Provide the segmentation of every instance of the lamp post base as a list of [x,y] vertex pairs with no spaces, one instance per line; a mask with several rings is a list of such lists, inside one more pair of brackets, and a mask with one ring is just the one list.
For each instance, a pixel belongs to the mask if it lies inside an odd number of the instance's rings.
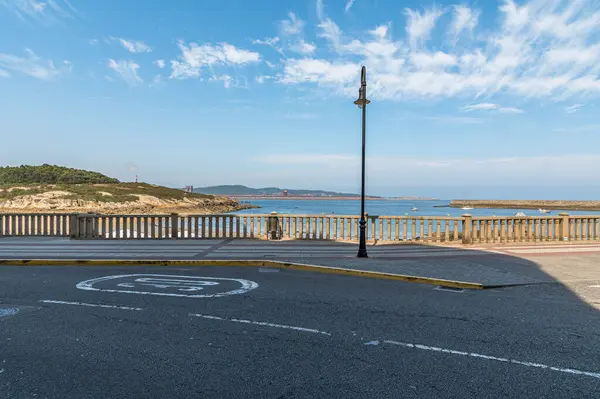
[[368,256],[366,246],[366,222],[363,217],[359,222],[359,249],[357,254],[357,258],[368,258]]

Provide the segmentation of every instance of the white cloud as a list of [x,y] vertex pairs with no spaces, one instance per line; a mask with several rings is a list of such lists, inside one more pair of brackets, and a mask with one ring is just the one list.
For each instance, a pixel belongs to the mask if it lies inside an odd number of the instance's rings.
[[0,53],[0,68],[14,72],[22,73],[35,78],[48,81],[52,80],[61,74],[70,71],[70,64],[64,64],[60,67],[56,67],[53,61],[49,60],[45,60],[39,57],[30,49],[25,49],[25,56],[21,57],[14,55]]
[[525,112],[522,109],[514,107],[499,107],[498,110],[498,112],[502,113],[517,114],[521,114]]
[[477,25],[480,13],[479,11],[475,11],[468,7],[464,5],[456,5],[453,9],[453,19],[451,24],[449,28],[449,33],[454,37],[454,41],[458,40],[458,38],[462,33],[466,32],[471,34]]
[[132,61],[122,60],[116,61],[112,59],[108,59],[108,67],[117,75],[130,86],[134,86],[139,84],[143,82],[143,80],[138,74],[139,65]]
[[263,40],[257,39],[252,41],[253,44],[264,45],[268,46],[272,48],[282,55],[284,55],[284,53],[280,45],[279,46],[280,41],[281,41],[279,37],[275,36],[273,37],[268,37]]
[[355,2],[355,0],[346,0],[345,8],[345,12],[348,12],[354,4]]
[[293,11],[288,14],[289,19],[284,20],[280,21],[280,30],[283,35],[299,35],[303,33],[305,23],[301,19],[297,18]]
[[478,103],[480,104],[475,104],[466,106],[462,109],[465,111],[470,112],[468,111],[485,110],[497,110],[499,107],[499,105],[490,103]]
[[157,67],[161,69],[165,68],[166,64],[165,60],[161,59],[158,59],[153,62]]
[[297,42],[290,45],[290,50],[291,50],[297,53],[310,55],[314,53],[316,49],[316,45],[312,43],[308,43],[303,40],[301,40]]
[[255,81],[260,84],[262,84],[269,80],[271,80],[275,78],[272,76],[264,75],[260,75],[256,77],[255,76]]
[[200,77],[203,68],[207,67],[245,65],[246,64],[258,62],[261,58],[259,53],[238,48],[230,44],[224,43],[215,45],[207,44],[199,45],[193,42],[188,45],[181,41],[178,44],[182,54],[176,59],[171,61],[171,65],[172,69],[171,78],[183,79],[188,78]]
[[457,64],[457,60],[455,56],[439,51],[433,54],[423,53],[413,53],[410,57],[411,63],[419,69],[424,70],[428,70],[448,67],[453,66]]
[[489,103],[477,103],[479,104],[474,104],[463,107],[463,110],[467,112],[476,111],[496,111],[500,113],[513,113],[517,114],[524,113],[524,111],[518,108],[514,107],[503,107],[497,104]]
[[286,84],[308,82],[317,82],[327,84],[340,84],[344,85],[356,79],[359,73],[359,65],[351,63],[344,63],[334,64],[324,60],[306,59],[294,60],[296,59],[289,59],[284,66],[284,74],[279,81]]
[[433,8],[421,12],[406,8],[405,13],[407,17],[407,23],[406,30],[408,34],[410,46],[414,48],[418,46],[423,45],[425,41],[429,39],[432,31],[438,19],[443,13],[443,11]]
[[13,12],[22,20],[26,22],[35,22],[45,24],[56,23],[62,19],[75,17],[78,13],[76,9],[66,0],[0,0],[0,7],[2,6]]
[[90,45],[97,45],[99,42],[99,40],[97,39],[89,39],[88,42]]
[[[441,37],[434,42],[429,42],[445,10],[433,8],[418,11],[409,9],[405,11],[407,18],[406,34],[395,38],[385,24],[368,31],[369,36],[360,32],[349,35],[325,14],[323,0],[317,0],[317,35],[325,40],[332,52],[322,58],[311,58],[314,64],[331,65],[366,65],[369,72],[369,94],[375,100],[424,98],[433,99],[458,97],[488,99],[500,94],[521,99],[546,98],[557,101],[564,101],[570,98],[596,96],[600,94],[600,2],[553,0],[533,0],[518,4],[511,0],[504,0],[498,9],[499,24],[483,27],[478,22],[480,12],[463,5],[455,7],[447,26],[440,26]],[[345,95],[356,95],[346,86],[346,81],[333,83],[329,74],[321,74],[322,80],[313,73],[303,78],[298,68],[286,68],[295,76],[281,76],[280,82],[312,82],[323,88]],[[287,57],[283,65],[294,66],[302,60]],[[496,112],[521,112],[510,107],[503,107]],[[476,40],[460,40],[467,36]],[[458,40],[462,46],[455,46]]]
[[584,106],[584,104],[574,104],[565,108],[565,111],[570,114],[578,112],[580,108]]
[[126,49],[132,53],[136,53],[151,52],[153,49],[142,41],[124,39],[124,38],[113,37],[111,38],[113,41],[117,41]]
[[263,40],[257,39],[252,41],[253,45],[254,44],[266,45],[274,47],[278,42],[279,44],[280,38],[276,36],[274,37],[268,37]]
[[317,0],[316,5],[316,9],[319,22],[318,26],[319,30],[318,36],[327,40],[337,52],[340,48],[342,35],[341,30],[337,24],[331,19],[326,17],[324,10],[324,5],[322,0]]
[[223,82],[223,86],[227,89],[233,87],[240,87],[232,76],[227,74],[222,74],[224,75],[214,75],[209,78],[209,81],[219,81]]
[[380,25],[374,29],[369,31],[370,34],[380,39],[382,39],[386,38],[388,31],[389,27],[386,25]]

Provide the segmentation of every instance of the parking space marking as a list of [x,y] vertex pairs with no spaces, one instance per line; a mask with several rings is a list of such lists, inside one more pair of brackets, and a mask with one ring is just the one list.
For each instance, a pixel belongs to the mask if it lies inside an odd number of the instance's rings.
[[226,321],[238,323],[265,326],[299,331],[306,332],[331,336],[331,333],[326,332],[308,328],[286,325],[274,323],[247,320],[243,319],[227,318],[216,316],[190,313],[189,316],[202,318],[211,320]]
[[[150,274],[130,274],[126,275],[112,275],[79,282],[76,287],[82,290],[132,294],[196,298],[214,298],[242,294],[259,287],[258,283],[248,280],[240,279],[194,276]],[[223,285],[237,286],[240,287],[226,291],[219,291]],[[205,290],[209,291],[206,293],[197,293]]]
[[88,307],[105,308],[127,310],[142,311],[142,308],[123,306],[115,305],[97,304],[78,302],[65,301],[55,300],[40,300],[40,302],[45,303],[53,304],[72,305]]
[[[381,343],[395,345],[403,347],[448,354],[453,355],[472,357],[487,360],[520,365],[534,368],[550,370],[569,374],[586,376],[600,379],[600,373],[567,368],[556,367],[543,364],[524,361],[469,352],[467,352],[424,345],[423,344],[402,342],[391,340],[383,340]],[[365,345],[379,345],[380,341],[371,341],[364,344]]]

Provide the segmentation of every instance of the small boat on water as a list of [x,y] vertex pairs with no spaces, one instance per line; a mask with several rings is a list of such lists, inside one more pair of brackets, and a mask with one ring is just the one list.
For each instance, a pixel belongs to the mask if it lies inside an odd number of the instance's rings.
[[544,214],[548,214],[551,213],[551,210],[543,209],[542,208],[538,209],[539,212]]
[[418,211],[418,208],[414,207],[410,209],[412,210],[410,211]]
[[520,212],[516,212],[515,215],[515,216],[520,217],[524,217],[527,215],[523,212],[519,211]]
[[475,208],[471,205],[473,204],[466,204],[464,205],[462,205],[464,206],[460,208],[463,210],[472,210]]

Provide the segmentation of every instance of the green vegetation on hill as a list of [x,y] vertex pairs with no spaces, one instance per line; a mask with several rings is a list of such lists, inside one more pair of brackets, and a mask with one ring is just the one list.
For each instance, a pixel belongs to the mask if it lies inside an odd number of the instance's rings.
[[[200,187],[194,189],[194,192],[201,193],[219,195],[253,195],[257,196],[266,195],[277,195],[282,193],[283,189],[276,187],[252,188],[241,185],[218,185],[220,186]],[[288,189],[288,196],[334,196],[338,197],[347,196],[357,196],[357,194],[340,193],[336,192],[319,190]]]
[[145,195],[154,197],[165,200],[182,200],[186,198],[192,199],[213,198],[213,196],[193,193],[186,193],[182,190],[153,185],[145,183],[118,183],[116,184],[67,184],[45,185],[19,185],[19,187],[11,188],[7,186],[0,186],[0,201],[5,200],[11,200],[24,195],[33,195],[42,194],[48,192],[65,192],[65,194],[57,197],[61,199],[75,199],[84,201],[115,202],[121,203],[123,202],[138,201],[137,195]]
[[40,166],[23,165],[16,167],[0,167],[0,185],[19,184],[115,184],[120,181],[96,172],[53,165],[45,164]]

